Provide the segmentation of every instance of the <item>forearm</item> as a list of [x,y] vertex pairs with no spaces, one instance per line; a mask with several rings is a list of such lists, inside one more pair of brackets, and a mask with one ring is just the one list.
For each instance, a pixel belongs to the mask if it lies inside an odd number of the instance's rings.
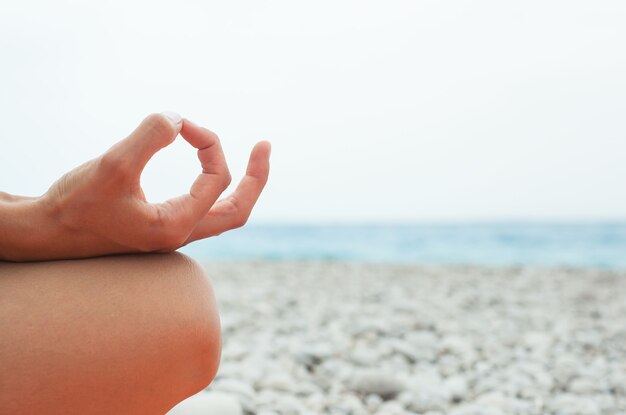
[[55,240],[50,240],[54,224],[46,218],[45,208],[39,198],[16,196],[1,192],[0,197],[0,260],[17,261],[40,259],[41,254],[55,244]]
[[[9,195],[5,193],[0,199],[0,261],[10,261],[14,262],[35,261],[82,258],[137,251],[104,238],[99,237],[97,233],[88,230],[89,220],[74,220],[78,214],[75,209],[64,205],[48,195],[36,198]],[[102,216],[103,212],[98,212],[98,216]],[[114,226],[116,222],[111,222],[110,226]]]

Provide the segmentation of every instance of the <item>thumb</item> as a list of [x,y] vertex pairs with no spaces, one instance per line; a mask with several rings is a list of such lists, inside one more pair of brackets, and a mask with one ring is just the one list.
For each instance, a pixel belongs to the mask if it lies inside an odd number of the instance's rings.
[[182,126],[182,117],[176,113],[170,112],[164,112],[160,114],[152,114],[146,117],[134,131],[126,138],[115,145],[108,151],[110,158],[123,165],[130,174],[139,176],[152,156],[161,149],[172,143],[178,134]]

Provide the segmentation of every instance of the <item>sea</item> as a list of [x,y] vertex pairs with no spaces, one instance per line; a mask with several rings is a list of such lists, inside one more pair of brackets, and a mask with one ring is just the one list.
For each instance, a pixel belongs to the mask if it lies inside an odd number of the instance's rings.
[[626,270],[626,222],[569,223],[499,222],[491,223],[382,224],[268,225],[251,225],[188,245],[181,250],[199,260],[267,260],[271,261],[290,260],[318,260],[384,263],[472,265],[491,266],[505,266],[576,267]]

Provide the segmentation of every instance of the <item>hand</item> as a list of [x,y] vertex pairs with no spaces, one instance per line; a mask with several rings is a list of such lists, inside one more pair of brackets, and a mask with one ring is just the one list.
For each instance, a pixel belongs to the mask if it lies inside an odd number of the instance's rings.
[[[35,233],[22,243],[0,245],[0,257],[16,260],[33,260],[87,257],[121,253],[142,252],[169,252],[196,240],[207,238],[244,225],[268,178],[270,147],[268,142],[259,142],[252,151],[245,176],[232,194],[221,200],[217,200],[230,183],[231,178],[217,135],[175,114],[166,113],[149,115],[130,136],[116,144],[103,155],[80,166],[62,177],[41,198],[21,200],[23,215],[17,216],[20,226],[13,224],[4,232],[10,236],[13,231],[24,232],[30,225]],[[202,170],[188,193],[163,203],[153,204],[147,202],[140,185],[140,176],[146,164],[155,153],[174,141],[179,132],[197,151]],[[0,219],[0,235],[3,230]]]

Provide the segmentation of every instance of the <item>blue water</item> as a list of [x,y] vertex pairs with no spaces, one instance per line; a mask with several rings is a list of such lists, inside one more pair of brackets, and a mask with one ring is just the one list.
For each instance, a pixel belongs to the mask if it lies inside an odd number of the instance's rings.
[[416,225],[335,225],[322,226],[252,225],[207,240],[195,242],[182,250],[200,260],[218,259],[225,260],[256,259],[281,260],[341,260],[383,262],[448,264],[469,264],[498,266],[519,265],[593,267],[626,269],[626,222],[607,223],[577,223],[569,224],[533,223],[430,224]]

